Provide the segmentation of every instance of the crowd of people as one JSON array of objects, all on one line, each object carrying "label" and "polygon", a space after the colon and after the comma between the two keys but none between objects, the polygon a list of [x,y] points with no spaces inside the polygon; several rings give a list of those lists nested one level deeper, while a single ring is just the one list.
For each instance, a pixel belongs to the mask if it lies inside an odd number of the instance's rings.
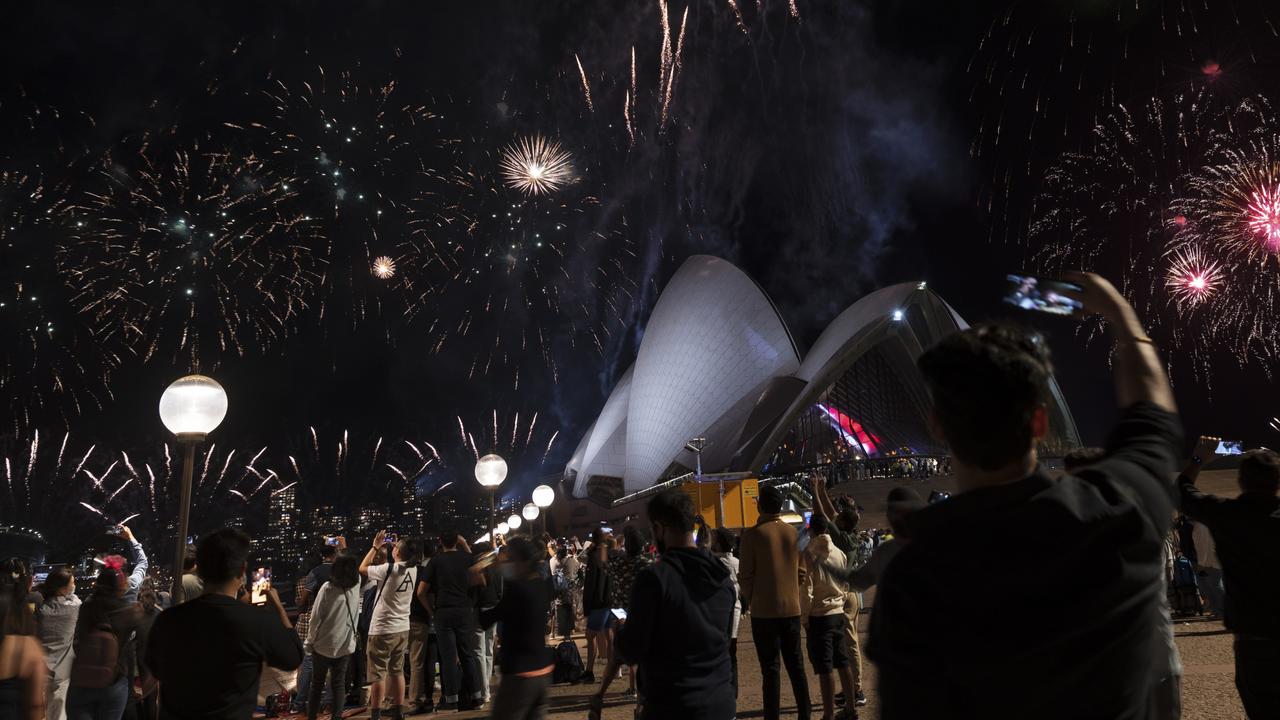
[{"label": "crowd of people", "polygon": [[[957,493],[924,501],[907,485],[888,496],[889,531],[860,531],[857,504],[830,494],[826,476],[812,477],[813,513],[805,528],[786,522],[783,493],[767,483],[758,489],[759,522],[739,533],[707,527],[687,494],[671,489],[649,498],[643,519],[615,533],[601,527],[586,540],[517,534],[472,546],[451,527],[429,537],[393,538],[383,531],[356,550],[343,537],[325,538],[321,561],[298,582],[296,618],[268,587],[260,607],[249,602],[250,538],[227,528],[202,536],[183,570],[181,603],[171,605],[146,580],[148,560],[128,527],[121,530],[130,556],[107,556],[83,603],[70,573],[56,570],[37,588],[20,560],[0,568],[0,720],[248,719],[257,708],[339,717],[350,707],[368,707],[372,720],[445,710],[487,708],[493,718],[545,718],[551,682],[573,682],[589,688],[589,715],[599,718],[612,684],[626,675],[625,697],[640,718],[728,720],[738,714],[740,630],[748,617],[763,689],[763,718],[781,717],[784,668],[798,718],[856,718],[865,698],[863,655],[877,665],[880,717],[1177,719],[1181,713],[1181,664],[1173,641],[1171,613],[1182,606],[1179,577],[1184,574],[1234,635],[1237,689],[1249,718],[1280,718],[1280,456],[1268,450],[1250,451],[1239,463],[1239,498],[1208,496],[1195,483],[1216,439],[1202,438],[1177,476],[1183,435],[1161,360],[1130,305],[1101,277],[1080,275],[1084,307],[1106,319],[1116,341],[1114,374],[1120,415],[1106,448],[1073,454],[1063,475],[1047,473],[1038,462],[1036,444],[1048,431],[1049,351],[1039,336],[1002,325],[977,326],[945,339],[918,360],[932,399],[930,423],[949,448]],[[293,695],[277,701],[262,682],[265,667],[293,674]],[[862,591],[878,588],[865,648],[858,638]],[[580,628],[587,641],[584,663],[572,638]],[[810,698],[810,675],[816,676],[820,697]]]}]

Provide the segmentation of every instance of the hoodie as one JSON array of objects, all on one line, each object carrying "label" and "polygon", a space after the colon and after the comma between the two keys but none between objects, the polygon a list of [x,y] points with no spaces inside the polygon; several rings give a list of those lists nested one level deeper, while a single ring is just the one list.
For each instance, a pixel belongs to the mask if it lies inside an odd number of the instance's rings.
[{"label": "hoodie", "polygon": [[735,595],[728,569],[708,551],[691,548],[672,548],[636,576],[627,621],[618,632],[617,647],[627,664],[638,664],[646,698],[645,717],[732,717],[735,706],[729,650]]}]

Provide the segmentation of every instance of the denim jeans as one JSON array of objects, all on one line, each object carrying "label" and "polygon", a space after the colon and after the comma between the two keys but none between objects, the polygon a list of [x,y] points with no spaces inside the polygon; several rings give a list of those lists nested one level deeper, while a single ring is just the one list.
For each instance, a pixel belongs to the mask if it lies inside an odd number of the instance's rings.
[{"label": "denim jeans", "polygon": [[484,695],[480,679],[478,620],[474,608],[463,608],[438,608],[435,617],[435,623],[441,663],[442,694],[445,702],[457,702],[464,686],[472,701],[480,701]]},{"label": "denim jeans", "polygon": [[[330,658],[317,654],[307,655],[314,664],[314,675],[307,699],[307,720],[315,720],[322,705],[322,698],[330,698],[333,718],[340,718],[345,705],[345,693],[346,673],[351,656],[347,655],[339,658]],[[336,703],[332,698],[338,698]]]},{"label": "denim jeans", "polygon": [[487,703],[490,696],[490,687],[494,666],[494,645],[495,625],[487,628],[477,628],[480,651],[480,671],[482,692]]},{"label": "denim jeans", "polygon": [[797,707],[798,720],[809,720],[811,709],[808,681],[805,672],[801,647],[801,624],[799,616],[787,618],[752,618],[752,627],[762,679],[763,705],[763,717],[767,720],[779,720],[781,686],[779,668],[779,656],[789,677]]},{"label": "denim jeans", "polygon": [[67,704],[67,720],[121,720],[129,698],[129,684],[124,676],[106,688],[94,688],[72,687],[68,693]]},{"label": "denim jeans", "polygon": [[[291,705],[291,710],[295,712],[301,712],[306,709],[314,672],[314,662],[312,653],[306,653],[298,670],[296,689],[296,695]],[[332,697],[329,688],[324,688],[323,702],[331,705]]]}]

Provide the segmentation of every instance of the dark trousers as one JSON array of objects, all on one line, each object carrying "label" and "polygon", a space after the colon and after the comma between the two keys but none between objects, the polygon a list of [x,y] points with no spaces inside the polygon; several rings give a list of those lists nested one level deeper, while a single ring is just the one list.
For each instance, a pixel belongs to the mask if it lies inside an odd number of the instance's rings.
[{"label": "dark trousers", "polygon": [[359,632],[357,636],[357,647],[352,656],[351,667],[352,672],[348,673],[348,699],[350,704],[358,706],[363,705],[363,682],[367,675],[367,632]]},{"label": "dark trousers", "polygon": [[1240,634],[1235,636],[1234,649],[1236,671],[1235,682],[1247,716],[1252,720],[1280,718],[1280,640]]},{"label": "dark trousers", "polygon": [[332,715],[336,718],[340,718],[344,708],[346,673],[351,655],[338,658],[329,658],[317,653],[312,653],[313,674],[310,685],[307,706],[307,720],[315,720],[319,712],[327,680],[331,689]]},{"label": "dark trousers", "polygon": [[545,720],[547,711],[547,692],[552,675],[548,673],[537,677],[523,677],[516,675],[503,675],[494,700],[492,717],[507,720]]},{"label": "dark trousers", "polygon": [[801,625],[799,617],[781,618],[758,618],[752,617],[752,629],[761,671],[764,709],[763,716],[766,720],[778,720],[780,713],[780,698],[781,686],[779,670],[779,655],[788,674],[796,703],[798,720],[808,720],[811,712],[811,704],[801,648]]},{"label": "dark trousers", "polygon": [[734,690],[735,700],[738,696],[738,670],[737,647],[737,639],[733,637],[730,641],[730,655],[732,674],[732,683]]},{"label": "dark trousers", "polygon": [[[465,704],[468,699],[475,701],[483,699],[479,653],[478,622],[474,608],[438,608],[435,617],[436,633],[441,663],[442,694],[444,702],[458,701]],[[459,697],[462,688],[466,689],[467,698]]]}]

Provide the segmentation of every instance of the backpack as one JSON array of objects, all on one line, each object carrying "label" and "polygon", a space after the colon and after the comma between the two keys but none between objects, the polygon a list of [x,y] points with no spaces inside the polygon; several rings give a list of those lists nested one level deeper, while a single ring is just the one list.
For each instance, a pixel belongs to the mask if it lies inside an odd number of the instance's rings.
[{"label": "backpack", "polygon": [[559,567],[552,577],[552,584],[554,593],[558,599],[564,600],[571,590],[571,586],[569,581],[564,572],[563,567]]},{"label": "backpack", "polygon": [[380,592],[381,584],[364,591],[362,598],[362,605],[357,627],[361,634],[367,636],[370,626],[377,598]]},{"label": "backpack", "polygon": [[102,689],[110,686],[116,679],[118,674],[119,642],[111,626],[102,623],[87,633],[75,644],[76,654],[71,668],[70,683],[72,687],[95,689]]},{"label": "backpack", "polygon": [[555,653],[555,660],[552,683],[575,683],[583,673],[583,665],[580,653],[576,644],[572,641],[565,641],[556,646]]},{"label": "backpack", "polygon": [[1191,560],[1184,555],[1177,558],[1174,563],[1172,584],[1176,588],[1198,588],[1198,580]]}]

